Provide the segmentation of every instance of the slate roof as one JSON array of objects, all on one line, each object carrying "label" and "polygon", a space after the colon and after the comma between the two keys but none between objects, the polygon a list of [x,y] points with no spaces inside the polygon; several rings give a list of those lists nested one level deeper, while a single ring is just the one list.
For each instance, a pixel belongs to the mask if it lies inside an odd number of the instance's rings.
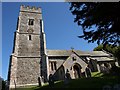
[{"label": "slate roof", "polygon": [[47,50],[47,55],[50,56],[69,56],[71,53],[71,51],[69,50]]},{"label": "slate roof", "polygon": [[91,55],[89,56],[103,56],[101,57],[105,56],[109,56],[110,55],[102,51],[93,51],[89,52],[85,52]]},{"label": "slate roof", "polygon": [[95,57],[91,59],[96,59],[98,61],[113,61],[114,59],[115,58],[105,57]]},{"label": "slate roof", "polygon": [[[108,56],[110,55],[102,51],[92,51],[90,52],[86,51],[74,50],[74,52],[80,56]],[[50,56],[69,56],[72,52],[72,50],[47,50],[47,55]]]}]

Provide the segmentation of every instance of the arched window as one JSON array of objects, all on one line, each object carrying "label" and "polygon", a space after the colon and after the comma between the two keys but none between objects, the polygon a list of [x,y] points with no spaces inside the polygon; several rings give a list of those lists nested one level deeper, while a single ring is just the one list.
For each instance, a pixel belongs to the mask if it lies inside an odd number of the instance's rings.
[{"label": "arched window", "polygon": [[34,19],[29,19],[29,25],[34,25]]}]

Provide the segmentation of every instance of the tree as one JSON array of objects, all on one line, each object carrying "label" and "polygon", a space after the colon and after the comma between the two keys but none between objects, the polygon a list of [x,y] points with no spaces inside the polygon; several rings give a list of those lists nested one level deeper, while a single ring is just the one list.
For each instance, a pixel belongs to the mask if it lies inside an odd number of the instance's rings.
[{"label": "tree", "polygon": [[80,26],[82,26],[83,31],[83,35],[79,36],[80,38],[84,38],[84,39],[89,41],[87,42],[92,42],[92,43],[97,41],[98,44],[111,44],[119,46],[120,44],[120,12],[119,14],[120,7],[120,3],[118,2],[111,3],[109,2],[110,3],[96,2],[90,2],[92,3],[84,2],[85,3],[81,2],[71,2],[70,5],[71,3],[70,8],[70,10],[73,15],[75,15],[74,22],[75,22]]},{"label": "tree", "polygon": [[3,78],[2,79],[0,75],[0,90],[6,90],[6,83]]},{"label": "tree", "polygon": [[101,43],[101,45],[98,45],[95,49],[94,47],[94,51],[99,51],[104,50],[112,54],[117,60],[120,66],[120,46],[115,46],[108,44],[105,46],[104,47]]}]

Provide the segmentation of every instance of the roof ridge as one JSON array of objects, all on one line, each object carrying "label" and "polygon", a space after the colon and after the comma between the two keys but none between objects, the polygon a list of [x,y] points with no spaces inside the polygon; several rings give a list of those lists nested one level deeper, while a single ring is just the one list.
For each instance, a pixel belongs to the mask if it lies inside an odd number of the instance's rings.
[{"label": "roof ridge", "polygon": [[46,50],[57,51],[70,51],[72,50],[67,50],[55,49],[48,49]]}]

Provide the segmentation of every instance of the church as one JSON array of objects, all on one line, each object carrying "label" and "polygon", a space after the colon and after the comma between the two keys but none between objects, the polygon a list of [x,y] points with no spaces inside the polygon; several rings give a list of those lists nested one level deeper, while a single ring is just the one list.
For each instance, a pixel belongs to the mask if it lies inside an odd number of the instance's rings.
[{"label": "church", "polygon": [[16,31],[14,37],[14,42],[13,51],[10,57],[8,75],[9,87],[12,88],[18,87],[30,85],[38,85],[38,77],[41,77],[43,81],[43,82],[47,82],[50,74],[54,75],[55,80],[64,80],[66,71],[67,72],[69,72],[72,79],[75,79],[83,77],[87,77],[86,74],[86,68],[89,67],[92,73],[97,71],[101,72],[105,70],[104,69],[103,67],[110,68],[114,65],[115,65],[116,62],[112,55],[104,51],[90,51],[92,52],[87,51],[73,50],[75,49],[67,50],[52,50],[46,49],[46,38],[44,30],[44,25],[42,17],[42,12],[41,8],[27,6],[21,5],[20,8],[20,10],[18,18]]}]

